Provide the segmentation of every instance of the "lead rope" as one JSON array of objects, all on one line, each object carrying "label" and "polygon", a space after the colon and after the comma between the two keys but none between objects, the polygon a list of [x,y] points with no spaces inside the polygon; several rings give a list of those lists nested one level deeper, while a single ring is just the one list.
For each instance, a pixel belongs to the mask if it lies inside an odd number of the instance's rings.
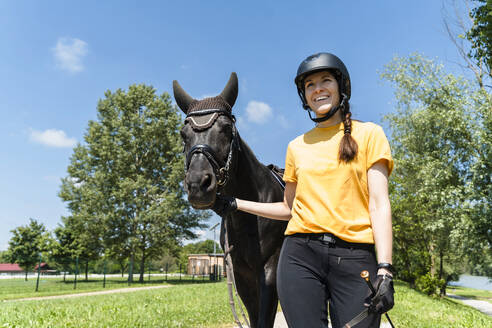
[{"label": "lead rope", "polygon": [[238,324],[239,328],[244,328],[237,314],[236,307],[234,299],[234,295],[236,296],[239,306],[240,311],[243,318],[247,327],[251,326],[250,325],[248,320],[243,309],[237,290],[233,269],[232,259],[230,253],[232,250],[233,246],[229,247],[227,228],[226,220],[224,220],[225,242],[225,258],[227,277],[227,281],[229,297],[229,303],[236,323]]}]

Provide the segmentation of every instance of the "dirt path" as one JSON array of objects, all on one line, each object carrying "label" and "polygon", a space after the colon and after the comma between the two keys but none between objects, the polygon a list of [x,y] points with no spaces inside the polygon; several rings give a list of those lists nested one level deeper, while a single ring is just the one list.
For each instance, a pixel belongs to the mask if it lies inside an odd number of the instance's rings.
[{"label": "dirt path", "polygon": [[37,300],[61,299],[66,298],[82,297],[85,296],[101,295],[117,293],[128,293],[143,290],[157,289],[173,287],[169,285],[158,285],[160,286],[137,287],[127,288],[113,289],[101,291],[89,292],[73,294],[56,295],[50,296],[33,297],[9,300],[4,300],[4,302],[24,301]]},{"label": "dirt path", "polygon": [[447,293],[447,296],[451,298],[459,300],[464,304],[472,307],[490,316],[492,316],[492,304],[486,301],[479,300],[475,300],[456,295]]}]

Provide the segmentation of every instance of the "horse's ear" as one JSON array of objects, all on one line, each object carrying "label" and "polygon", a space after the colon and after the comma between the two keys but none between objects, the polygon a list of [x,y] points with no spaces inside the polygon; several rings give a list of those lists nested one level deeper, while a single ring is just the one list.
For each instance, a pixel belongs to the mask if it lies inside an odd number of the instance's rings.
[{"label": "horse's ear", "polygon": [[176,80],[174,80],[173,83],[173,89],[174,97],[179,108],[186,114],[187,114],[190,105],[194,100],[194,98],[193,98],[186,93]]},{"label": "horse's ear", "polygon": [[232,108],[237,98],[238,92],[238,81],[237,76],[235,72],[231,72],[230,78],[221,94],[220,95],[230,106]]}]

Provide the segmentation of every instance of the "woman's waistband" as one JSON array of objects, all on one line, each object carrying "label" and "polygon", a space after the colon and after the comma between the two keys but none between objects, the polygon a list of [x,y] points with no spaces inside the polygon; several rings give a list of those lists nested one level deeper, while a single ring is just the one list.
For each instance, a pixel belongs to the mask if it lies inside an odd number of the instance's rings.
[{"label": "woman's waistband", "polygon": [[295,233],[286,237],[306,238],[310,240],[315,240],[320,241],[333,247],[351,248],[356,249],[361,249],[371,251],[375,250],[374,244],[362,243],[358,243],[348,242],[343,240],[331,233]]}]

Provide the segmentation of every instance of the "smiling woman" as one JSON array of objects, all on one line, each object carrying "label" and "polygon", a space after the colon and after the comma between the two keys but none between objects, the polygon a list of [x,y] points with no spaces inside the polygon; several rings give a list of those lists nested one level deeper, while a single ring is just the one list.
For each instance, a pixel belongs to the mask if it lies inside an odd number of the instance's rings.
[{"label": "smiling woman", "polygon": [[[286,186],[282,202],[257,202],[218,196],[213,208],[220,215],[224,217],[237,210],[276,220],[288,221],[278,266],[277,284],[280,302],[289,326],[296,327],[327,327],[327,305],[329,301],[331,323],[334,328],[357,325],[357,327],[379,327],[381,314],[393,308],[391,212],[388,195],[388,178],[393,166],[389,144],[381,128],[373,123],[352,122],[349,101],[351,93],[350,77],[344,63],[333,54],[319,53],[307,57],[299,66],[295,82],[304,108],[316,124],[315,128],[291,141],[287,149],[284,179]],[[360,276],[362,271],[369,271],[377,290],[372,295],[365,282]],[[311,117],[311,111],[316,114],[316,118]]]}]

